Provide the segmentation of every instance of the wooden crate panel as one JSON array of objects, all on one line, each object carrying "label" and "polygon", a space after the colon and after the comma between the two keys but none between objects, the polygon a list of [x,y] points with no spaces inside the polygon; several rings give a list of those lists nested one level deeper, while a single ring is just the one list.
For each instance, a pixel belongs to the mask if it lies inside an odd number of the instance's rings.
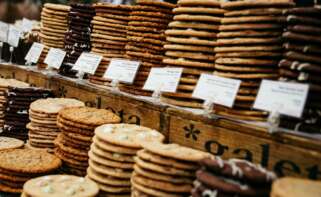
[{"label": "wooden crate panel", "polygon": [[122,120],[122,122],[127,123],[140,125],[148,127],[157,130],[161,131],[161,113],[162,109],[151,105],[147,103],[124,97],[120,95],[103,95],[101,98],[101,108],[109,109],[120,116]]},{"label": "wooden crate panel", "polygon": [[16,70],[14,66],[6,65],[0,65],[0,78],[14,78],[15,74],[15,70]]},{"label": "wooden crate panel", "polygon": [[231,130],[225,129],[198,121],[195,121],[176,116],[170,116],[169,123],[169,142],[178,143],[187,146],[207,151],[224,158],[237,158],[246,159],[258,163],[267,168],[276,172],[281,175],[287,175],[311,178],[312,179],[321,179],[321,151],[299,148],[292,145],[283,144],[270,139],[263,138]]}]

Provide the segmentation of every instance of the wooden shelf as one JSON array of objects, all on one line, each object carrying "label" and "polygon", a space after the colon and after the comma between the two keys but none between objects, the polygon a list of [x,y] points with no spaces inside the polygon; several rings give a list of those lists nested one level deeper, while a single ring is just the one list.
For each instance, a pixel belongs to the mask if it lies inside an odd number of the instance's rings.
[{"label": "wooden shelf", "polygon": [[223,118],[210,119],[202,115],[196,114],[188,110],[177,108],[154,102],[149,98],[139,97],[115,91],[90,84],[87,82],[63,77],[59,75],[47,75],[35,68],[26,67],[11,65],[0,65],[0,77],[9,78],[15,78],[19,80],[27,82],[35,86],[50,88],[54,90],[57,96],[62,97],[71,97],[79,99],[85,102],[87,106],[110,109],[116,113],[122,118],[122,122],[138,124],[158,130],[167,136],[168,141],[211,152],[224,158],[244,158],[260,164],[283,175],[290,175],[317,179],[321,179],[321,140],[292,135],[285,133],[269,134],[266,128],[245,123],[240,121]]}]

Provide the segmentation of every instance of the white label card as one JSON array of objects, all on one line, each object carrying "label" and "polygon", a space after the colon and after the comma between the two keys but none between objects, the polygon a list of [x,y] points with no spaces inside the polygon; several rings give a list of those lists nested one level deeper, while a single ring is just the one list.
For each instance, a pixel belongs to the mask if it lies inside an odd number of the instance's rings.
[{"label": "white label card", "polygon": [[132,61],[123,59],[112,59],[103,77],[107,79],[113,80],[117,80],[122,82],[131,84],[133,83],[137,72],[139,68],[140,62],[136,61]]},{"label": "white label card", "polygon": [[87,52],[83,52],[78,59],[73,67],[73,69],[84,73],[94,74],[101,61],[103,57],[100,55],[95,54]]},{"label": "white label card", "polygon": [[26,18],[23,18],[22,23],[22,27],[24,32],[30,32],[32,30],[33,26],[33,22],[30,20]]},{"label": "white label card", "polygon": [[0,21],[0,42],[7,42],[8,38],[9,25],[6,23]]},{"label": "white label card", "polygon": [[20,29],[12,25],[9,25],[8,41],[8,42],[11,46],[16,47],[18,46],[21,35],[21,33]]},{"label": "white label card", "polygon": [[201,74],[201,75],[195,88],[192,95],[193,97],[205,100],[205,101],[229,107],[233,107],[234,102],[240,86],[241,82],[240,80],[233,79],[221,77],[209,74]]},{"label": "white label card", "polygon": [[301,117],[304,107],[306,100],[308,94],[309,86],[305,84],[294,83],[274,81],[268,80],[263,80],[260,86],[260,88],[254,104],[254,108],[267,111],[274,112],[278,112],[278,113],[295,117]]},{"label": "white label card", "polygon": [[56,48],[50,48],[48,53],[44,61],[48,66],[54,68],[59,69],[60,67],[61,66],[66,54],[66,52],[60,49]]},{"label": "white label card", "polygon": [[43,50],[44,46],[44,45],[40,43],[34,42],[28,52],[25,58],[26,61],[28,62],[37,63],[40,56]]},{"label": "white label card", "polygon": [[183,70],[183,68],[167,67],[163,68],[152,68],[146,81],[143,88],[144,90],[148,90],[164,92],[176,92]]}]

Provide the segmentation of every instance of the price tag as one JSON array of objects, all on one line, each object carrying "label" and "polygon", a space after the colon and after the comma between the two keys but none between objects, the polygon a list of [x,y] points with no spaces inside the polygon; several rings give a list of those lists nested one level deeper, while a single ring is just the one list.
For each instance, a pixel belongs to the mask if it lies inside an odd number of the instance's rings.
[{"label": "price tag", "polygon": [[107,79],[115,80],[120,81],[126,83],[132,84],[133,83],[140,64],[140,63],[136,61],[132,61],[123,59],[112,59],[103,77]]},{"label": "price tag", "polygon": [[163,68],[152,68],[146,81],[143,88],[144,90],[148,90],[164,92],[176,92],[177,87],[179,83],[183,70],[183,68],[167,67]]},{"label": "price tag", "polygon": [[232,107],[234,103],[236,95],[237,95],[241,82],[240,80],[233,79],[221,77],[213,75],[207,74],[202,74],[199,79],[197,84],[194,90],[192,95],[193,97],[205,100],[205,101],[229,107]]},{"label": "price tag", "polygon": [[0,21],[0,42],[7,42],[8,37],[9,25],[6,23]]},{"label": "price tag", "polygon": [[28,52],[25,58],[26,61],[28,62],[37,63],[40,56],[43,50],[44,46],[44,45],[40,43],[34,42]]},{"label": "price tag", "polygon": [[95,54],[86,52],[83,52],[78,59],[73,67],[73,69],[78,71],[81,72],[85,73],[94,74],[101,61],[103,57],[100,55]]},{"label": "price tag", "polygon": [[8,42],[11,46],[16,47],[18,46],[21,35],[21,33],[20,29],[19,29],[16,27],[12,25],[9,25],[8,41]]},{"label": "price tag", "polygon": [[303,111],[307,96],[309,88],[309,86],[305,84],[294,83],[274,81],[268,80],[263,80],[260,87],[259,91],[254,104],[254,108],[267,111],[274,112],[278,112],[278,113],[295,117],[301,117]]},{"label": "price tag", "polygon": [[22,28],[24,32],[30,32],[32,30],[33,26],[33,22],[30,20],[26,18],[23,18],[22,23]]},{"label": "price tag", "polygon": [[61,66],[66,54],[66,52],[60,49],[56,48],[50,48],[48,53],[44,61],[48,66],[54,68],[59,69],[60,67]]}]

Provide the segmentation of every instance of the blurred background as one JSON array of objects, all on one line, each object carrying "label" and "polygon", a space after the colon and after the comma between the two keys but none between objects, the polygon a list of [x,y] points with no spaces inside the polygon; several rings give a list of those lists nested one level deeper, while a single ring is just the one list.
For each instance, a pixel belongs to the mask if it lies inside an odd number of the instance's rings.
[{"label": "blurred background", "polygon": [[[77,2],[80,3],[88,3],[103,2],[107,2],[117,4],[132,4],[136,0],[68,0],[14,0],[0,0],[0,20],[9,23],[13,23],[17,20],[21,19],[24,17],[33,20],[40,20],[40,15],[41,9],[43,4],[48,2],[53,3],[68,4]],[[320,4],[321,0],[294,0],[299,4],[304,6],[305,5],[316,3]],[[175,4],[177,0],[164,0]],[[227,0],[221,0],[224,1],[229,1]]]}]

